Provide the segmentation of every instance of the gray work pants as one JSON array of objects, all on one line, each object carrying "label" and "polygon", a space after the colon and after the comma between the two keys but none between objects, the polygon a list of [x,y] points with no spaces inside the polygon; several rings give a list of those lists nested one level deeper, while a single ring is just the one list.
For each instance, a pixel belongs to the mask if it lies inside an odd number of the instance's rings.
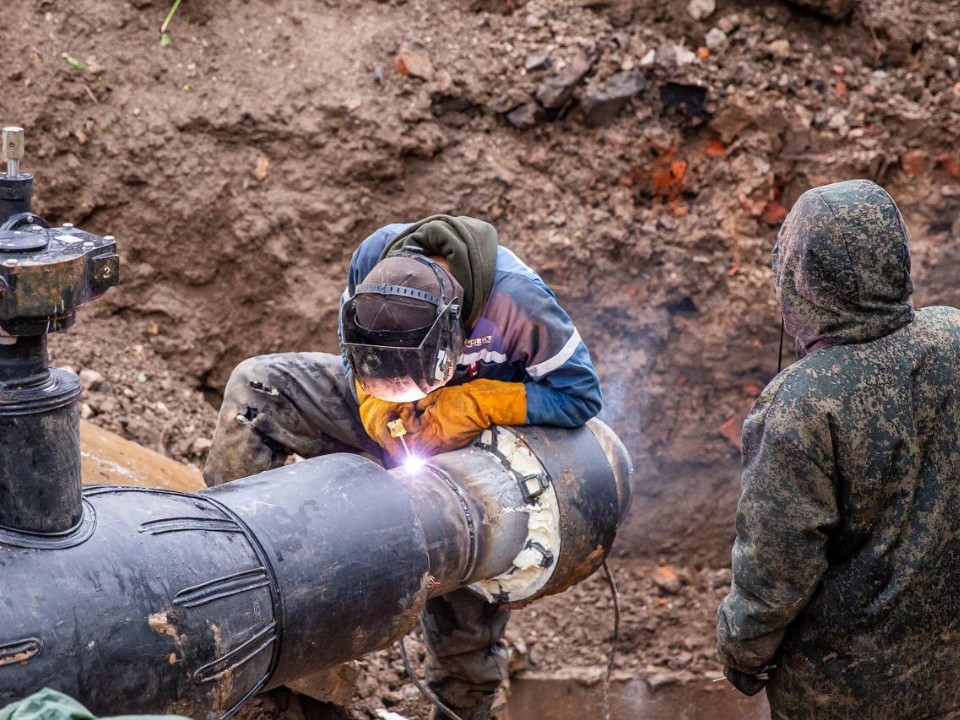
[{"label": "gray work pants", "polygon": [[[357,399],[340,356],[323,353],[286,353],[249,358],[236,367],[227,383],[215,433],[203,475],[208,487],[281,466],[292,452],[306,458],[337,452],[364,452],[380,459],[382,449],[369,437],[361,424]],[[487,602],[468,590],[462,589],[427,601],[421,620],[428,649],[427,678],[432,689],[466,720],[485,720],[497,690],[507,675],[508,658],[502,640],[510,611]]]}]

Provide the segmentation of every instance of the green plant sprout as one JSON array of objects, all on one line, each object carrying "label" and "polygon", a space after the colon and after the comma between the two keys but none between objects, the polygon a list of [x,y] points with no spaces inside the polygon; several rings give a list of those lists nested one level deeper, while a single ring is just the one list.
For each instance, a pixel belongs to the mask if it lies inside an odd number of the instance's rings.
[{"label": "green plant sprout", "polygon": [[82,61],[66,52],[62,52],[61,56],[70,66],[77,70],[81,71],[86,68],[86,64]]},{"label": "green plant sprout", "polygon": [[182,0],[175,0],[169,11],[160,29],[161,35],[165,34],[168,27],[181,3]]}]

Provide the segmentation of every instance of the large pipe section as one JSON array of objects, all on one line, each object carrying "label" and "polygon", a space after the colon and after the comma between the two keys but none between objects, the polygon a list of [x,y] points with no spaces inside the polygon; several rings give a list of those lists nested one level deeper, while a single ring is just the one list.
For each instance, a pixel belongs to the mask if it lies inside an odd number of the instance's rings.
[{"label": "large pipe section", "polygon": [[84,519],[74,532],[54,538],[4,532],[0,542],[0,705],[20,699],[45,686],[70,694],[99,715],[135,712],[178,713],[197,718],[228,717],[255,693],[390,645],[411,628],[426,598],[465,584],[502,602],[519,604],[562,590],[592,573],[606,556],[629,498],[630,464],[624,448],[605,424],[593,421],[584,429],[494,428],[472,447],[431,458],[422,468],[385,470],[365,457],[343,454],[315,458],[194,494],[104,485],[83,490]]}]

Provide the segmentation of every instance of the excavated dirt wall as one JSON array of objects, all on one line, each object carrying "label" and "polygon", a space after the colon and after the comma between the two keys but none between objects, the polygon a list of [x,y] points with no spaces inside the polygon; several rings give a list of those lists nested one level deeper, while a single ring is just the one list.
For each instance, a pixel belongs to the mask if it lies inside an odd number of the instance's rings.
[{"label": "excavated dirt wall", "polygon": [[679,554],[701,564],[728,558],[738,481],[738,428],[751,401],[776,371],[779,322],[767,262],[779,223],[793,200],[810,185],[864,175],[885,184],[900,202],[913,235],[919,303],[956,303],[957,240],[960,2],[864,1],[841,23],[781,2],[668,3],[637,0],[426,1],[185,0],[163,44],[157,29],[170,5],[166,0],[18,0],[5,6],[0,47],[0,122],[27,128],[28,169],[38,174],[35,209],[51,219],[118,236],[123,256],[123,284],[54,349],[55,359],[102,374],[88,385],[86,416],[176,457],[201,464],[215,415],[199,394],[215,401],[233,365],[250,354],[301,349],[334,350],[337,300],[353,247],[379,225],[440,212],[475,215],[495,223],[504,242],[543,274],[574,317],[600,368],[605,392],[604,417],[625,439],[638,468],[636,499],[622,548],[641,556]]}]

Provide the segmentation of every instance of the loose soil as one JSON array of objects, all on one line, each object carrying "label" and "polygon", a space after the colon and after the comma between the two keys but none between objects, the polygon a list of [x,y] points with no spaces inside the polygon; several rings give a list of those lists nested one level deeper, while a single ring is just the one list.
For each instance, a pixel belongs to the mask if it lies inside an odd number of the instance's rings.
[{"label": "loose soil", "polygon": [[[383,224],[439,212],[476,215],[495,223],[504,243],[541,272],[574,318],[596,361],[606,390],[603,417],[623,436],[637,467],[635,502],[616,557],[626,609],[618,671],[644,675],[654,684],[714,675],[711,621],[724,586],[738,492],[738,430],[751,401],[776,372],[779,322],[767,261],[779,224],[792,202],[810,185],[864,176],[884,184],[900,203],[912,235],[917,304],[958,304],[960,155],[960,0],[871,0],[858,3],[851,18],[838,23],[787,3],[717,0],[715,12],[695,21],[685,3],[648,0],[324,0],[185,0],[163,45],[158,32],[168,0],[20,0],[5,7],[0,55],[0,123],[26,127],[28,156],[23,166],[38,177],[34,209],[53,221],[117,236],[123,260],[122,286],[83,313],[77,328],[52,342],[53,362],[101,374],[85,391],[84,412],[92,421],[184,462],[203,464],[219,394],[233,364],[252,354],[300,349],[335,350],[336,307],[350,255],[361,238]],[[597,579],[518,614],[510,630],[520,658],[536,671],[602,666],[611,624],[603,582]],[[426,717],[389,652],[368,657],[354,716],[369,717],[377,704],[414,717]]]}]

